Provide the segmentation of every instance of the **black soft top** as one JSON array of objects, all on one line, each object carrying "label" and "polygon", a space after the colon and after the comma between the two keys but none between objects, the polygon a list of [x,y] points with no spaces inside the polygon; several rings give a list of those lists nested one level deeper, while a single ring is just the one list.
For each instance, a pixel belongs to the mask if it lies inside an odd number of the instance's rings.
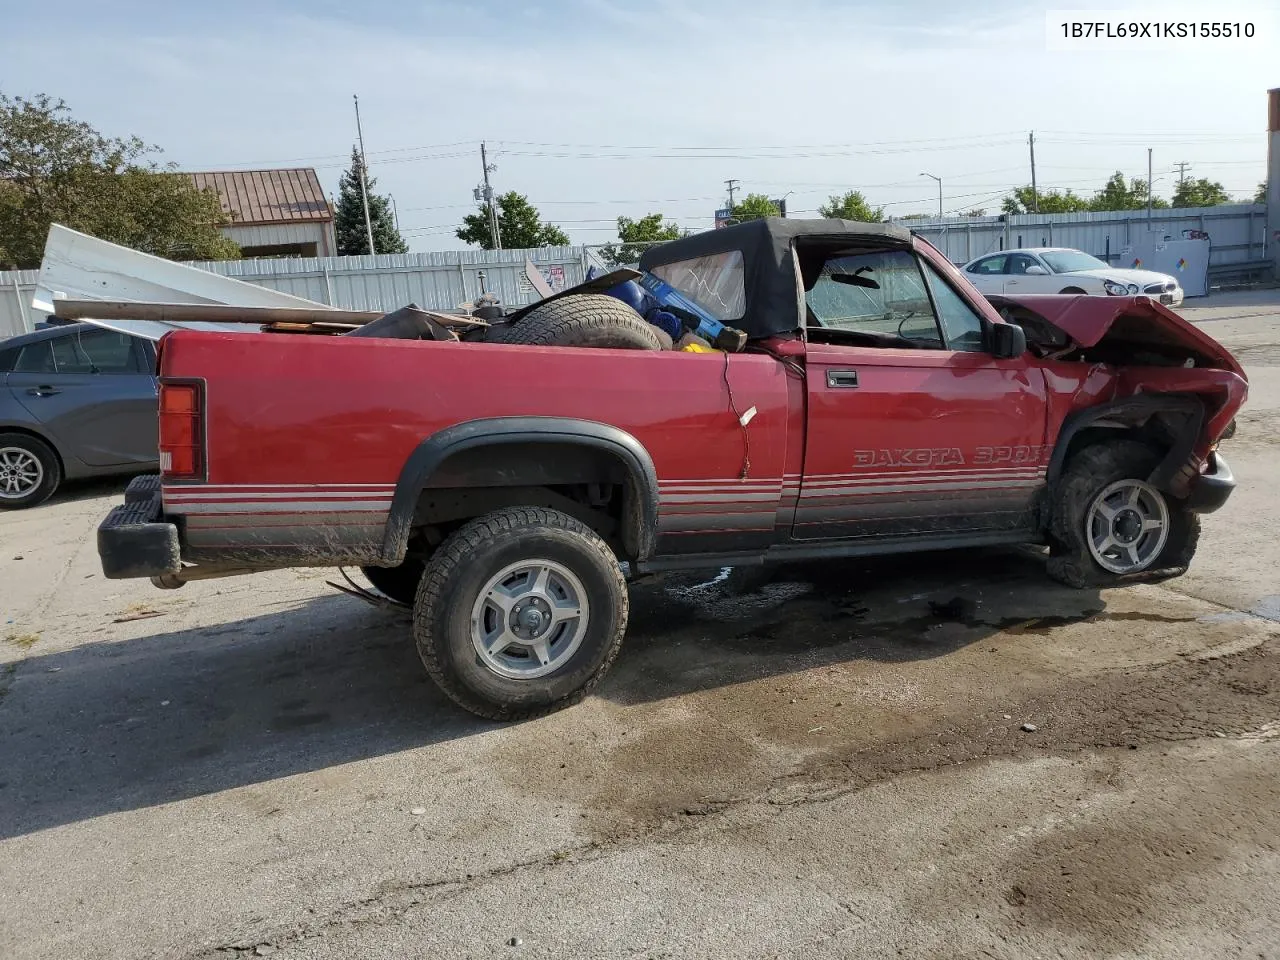
[{"label": "black soft top", "polygon": [[744,263],[745,313],[741,321],[730,322],[754,339],[795,331],[799,325],[796,273],[792,256],[793,241],[803,237],[861,238],[907,244],[911,242],[911,232],[896,225],[867,223],[835,219],[792,219],[772,217],[747,222],[678,239],[647,250],[640,259],[640,270],[649,271],[657,266],[734,251],[741,251]]}]

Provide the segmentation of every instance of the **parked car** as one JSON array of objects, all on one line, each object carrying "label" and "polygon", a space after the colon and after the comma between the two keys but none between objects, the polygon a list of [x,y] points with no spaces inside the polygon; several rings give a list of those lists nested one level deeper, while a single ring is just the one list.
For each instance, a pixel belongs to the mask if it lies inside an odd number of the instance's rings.
[{"label": "parked car", "polygon": [[0,342],[0,508],[25,508],[46,500],[64,480],[103,475],[137,473],[158,468],[156,352],[150,341],[83,323],[51,326]]},{"label": "parked car", "polygon": [[1025,248],[990,254],[975,259],[963,267],[966,276],[982,294],[1077,294],[1116,296],[1147,295],[1166,305],[1182,304],[1184,292],[1174,277],[1152,271],[1111,267],[1100,259],[1078,250],[1065,248]]},{"label": "parked car", "polygon": [[1241,365],[1210,336],[1147,297],[982,297],[937,249],[898,226],[773,218],[686,237],[645,251],[640,268],[750,339],[745,352],[679,352],[632,340],[633,350],[537,345],[594,342],[644,322],[630,306],[585,284],[513,313],[504,343],[268,334],[255,337],[180,329],[160,341],[161,475],[136,480],[98,529],[98,551],[107,578],[152,577],[158,586],[290,566],[359,565],[378,590],[413,607],[413,630],[424,666],[442,689],[464,708],[493,719],[522,719],[577,701],[598,682],[620,649],[629,611],[622,563],[631,577],[679,568],[734,566],[1029,542],[1049,545],[1049,575],[1081,588],[1185,571],[1196,549],[1201,516],[1223,505],[1235,483],[1216,443],[1248,393]]}]

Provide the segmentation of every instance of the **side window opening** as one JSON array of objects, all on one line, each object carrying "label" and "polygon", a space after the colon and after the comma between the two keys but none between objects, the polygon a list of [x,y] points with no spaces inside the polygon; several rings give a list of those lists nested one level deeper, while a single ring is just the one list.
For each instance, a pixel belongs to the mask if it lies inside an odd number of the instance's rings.
[{"label": "side window opening", "polygon": [[950,349],[958,351],[981,352],[985,349],[983,325],[980,317],[968,303],[961,297],[928,262],[922,264],[947,344]]},{"label": "side window opening", "polygon": [[122,374],[139,372],[131,338],[127,334],[106,330],[80,331],[51,341],[54,364],[58,373],[69,374]]},{"label": "side window opening", "polygon": [[1008,257],[1004,255],[997,255],[982,259],[971,265],[968,272],[983,275],[995,275],[1004,274]]},{"label": "side window opening", "polygon": [[896,249],[875,251],[847,250],[828,254],[824,259],[811,261],[805,270],[807,318],[809,327],[843,333],[838,339],[889,348],[943,349],[944,344],[917,257],[911,251]]},{"label": "side window opening", "polygon": [[12,372],[23,373],[72,374],[126,374],[142,372],[131,337],[126,334],[108,330],[80,331],[20,347]]},{"label": "side window opening", "polygon": [[1038,265],[1034,259],[1024,254],[1011,255],[1008,273],[1016,275],[1025,275],[1029,266]]},{"label": "side window opening", "polygon": [[53,373],[57,372],[50,343],[47,339],[38,342],[28,344],[22,347],[18,355],[13,369],[14,373]]}]

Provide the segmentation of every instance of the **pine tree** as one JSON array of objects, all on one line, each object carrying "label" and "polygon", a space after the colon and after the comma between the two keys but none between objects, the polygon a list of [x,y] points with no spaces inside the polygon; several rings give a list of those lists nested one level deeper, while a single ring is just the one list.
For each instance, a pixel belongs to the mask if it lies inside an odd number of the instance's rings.
[{"label": "pine tree", "polygon": [[[357,148],[353,146],[351,164],[340,180],[339,197],[335,213],[335,229],[338,254],[343,256],[366,255],[370,253],[364,211],[361,184],[362,159]],[[366,183],[370,218],[377,253],[408,253],[408,246],[396,228],[389,199],[374,192],[375,178],[369,176]]]}]

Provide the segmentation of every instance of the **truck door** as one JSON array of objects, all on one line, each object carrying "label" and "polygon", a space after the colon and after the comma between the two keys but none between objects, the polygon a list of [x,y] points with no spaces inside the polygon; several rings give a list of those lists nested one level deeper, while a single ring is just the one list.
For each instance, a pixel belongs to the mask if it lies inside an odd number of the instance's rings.
[{"label": "truck door", "polygon": [[803,484],[793,532],[794,540],[861,538],[977,542],[1000,539],[1034,527],[1033,504],[1045,478],[1046,389],[1042,373],[1022,359],[996,359],[984,350],[983,324],[976,309],[916,252],[899,249],[834,254],[826,259],[806,295],[810,332],[806,363],[808,412]]}]

